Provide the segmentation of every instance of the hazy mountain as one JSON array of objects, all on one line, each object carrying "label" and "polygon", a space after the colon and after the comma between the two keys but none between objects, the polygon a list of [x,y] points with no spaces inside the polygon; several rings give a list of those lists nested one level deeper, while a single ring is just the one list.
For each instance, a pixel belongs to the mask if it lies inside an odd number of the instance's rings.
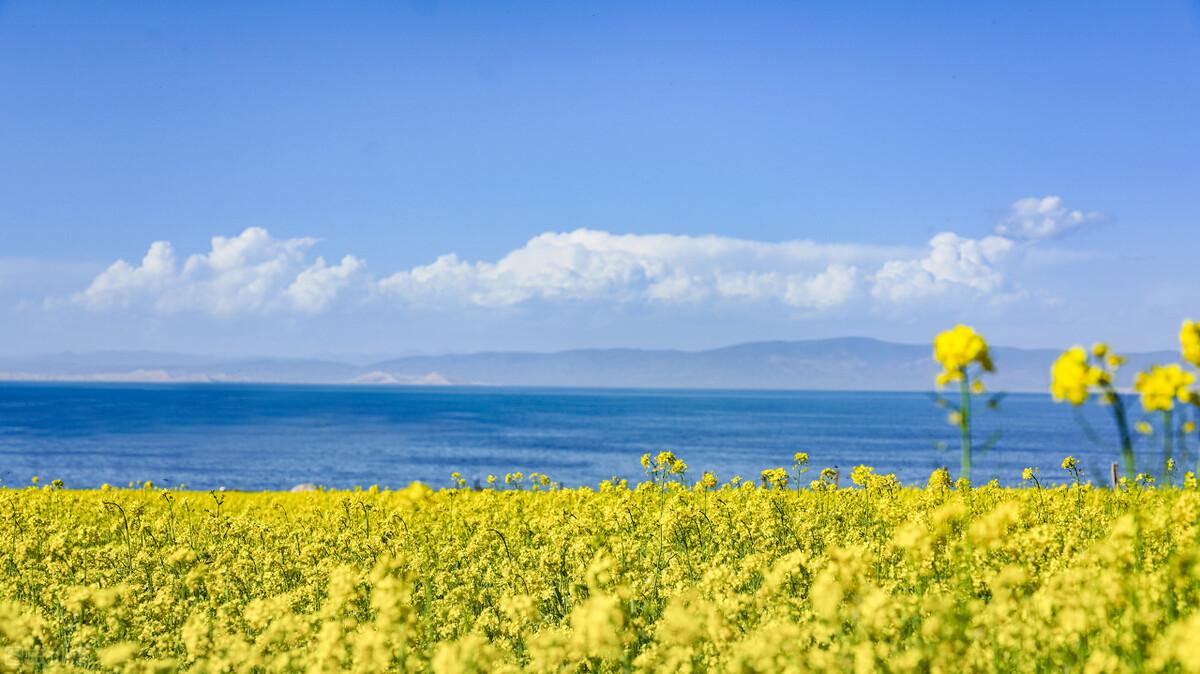
[{"label": "hazy mountain", "polygon": [[[396,385],[467,385],[862,390],[928,390],[937,370],[927,345],[898,344],[867,338],[841,338],[824,340],[755,342],[702,351],[619,349],[584,349],[551,353],[501,352],[397,358],[363,365],[320,359],[225,359],[169,353],[134,352],[67,353],[26,358],[0,358],[0,380],[36,380],[180,382],[208,381]],[[992,350],[999,372],[989,379],[992,390],[1045,391],[1049,368],[1058,351],[999,347]],[[1173,352],[1131,354],[1125,377],[1151,363],[1177,360]]]},{"label": "hazy mountain", "polygon": [[[811,389],[826,390],[927,390],[937,369],[929,346],[891,343],[867,338],[839,338],[825,340],[756,342],[703,351],[643,350],[578,350],[546,354],[511,352],[392,359],[372,366],[377,370],[414,376],[434,371],[453,382],[506,385],[552,386]],[[1059,351],[999,347],[992,350],[999,372],[989,379],[994,390],[1046,390],[1049,368]],[[1166,362],[1177,358],[1174,353],[1131,354],[1127,373],[1153,362]]]}]

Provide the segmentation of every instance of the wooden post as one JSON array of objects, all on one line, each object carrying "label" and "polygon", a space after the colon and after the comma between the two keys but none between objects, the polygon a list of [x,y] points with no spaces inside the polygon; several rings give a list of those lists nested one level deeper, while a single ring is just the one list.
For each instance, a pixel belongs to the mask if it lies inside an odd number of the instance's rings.
[{"label": "wooden post", "polygon": [[1118,465],[1115,461],[1111,465],[1111,477],[1112,487],[1114,490],[1118,488],[1119,480]]}]

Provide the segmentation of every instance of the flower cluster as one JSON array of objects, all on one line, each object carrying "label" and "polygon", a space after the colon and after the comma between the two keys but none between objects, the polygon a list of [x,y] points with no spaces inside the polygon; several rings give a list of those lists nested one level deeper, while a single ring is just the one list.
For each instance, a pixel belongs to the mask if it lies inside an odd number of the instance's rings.
[{"label": "flower cluster", "polygon": [[1149,371],[1140,373],[1136,376],[1134,389],[1140,394],[1143,408],[1149,412],[1174,410],[1176,400],[1184,403],[1192,401],[1191,385],[1195,382],[1195,374],[1184,371],[1177,363],[1166,366],[1153,366]]},{"label": "flower cluster", "polygon": [[786,488],[789,481],[789,477],[787,469],[780,467],[775,468],[765,469],[761,471],[760,478],[763,486],[778,489]]},{"label": "flower cluster", "polygon": [[969,366],[978,363],[984,371],[990,372],[994,370],[986,341],[970,327],[961,324],[950,330],[938,334],[934,341],[934,358],[944,369],[937,377],[938,387],[963,379]]},{"label": "flower cluster", "polygon": [[641,465],[648,473],[659,476],[678,475],[685,473],[688,467],[685,462],[670,451],[663,451],[652,457],[648,452],[641,457]]},{"label": "flower cluster", "polygon": [[1183,359],[1197,367],[1200,367],[1200,321],[1193,321],[1189,320],[1184,322],[1179,335],[1181,344]]},{"label": "flower cluster", "polygon": [[[1075,346],[1060,355],[1051,367],[1051,394],[1056,401],[1067,401],[1073,405],[1082,405],[1089,397],[1093,388],[1105,384],[1111,384],[1112,374],[1102,366],[1092,362],[1088,352],[1082,346]],[[1093,350],[1098,360],[1109,353],[1106,345],[1098,345]]]}]

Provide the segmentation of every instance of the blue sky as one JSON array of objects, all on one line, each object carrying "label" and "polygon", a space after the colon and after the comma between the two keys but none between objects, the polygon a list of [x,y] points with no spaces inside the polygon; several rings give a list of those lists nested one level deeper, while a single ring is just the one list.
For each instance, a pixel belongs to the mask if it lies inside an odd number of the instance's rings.
[{"label": "blue sky", "polygon": [[963,319],[1008,345],[1055,346],[1105,337],[1130,349],[1172,347],[1179,320],[1200,315],[1194,273],[1200,238],[1200,3],[618,3],[341,2],[337,3],[44,3],[8,0],[0,5],[0,317],[0,352],[18,354],[60,350],[146,349],[238,354],[369,354],[604,346],[707,347],[739,341],[861,334],[920,342],[945,325]]}]

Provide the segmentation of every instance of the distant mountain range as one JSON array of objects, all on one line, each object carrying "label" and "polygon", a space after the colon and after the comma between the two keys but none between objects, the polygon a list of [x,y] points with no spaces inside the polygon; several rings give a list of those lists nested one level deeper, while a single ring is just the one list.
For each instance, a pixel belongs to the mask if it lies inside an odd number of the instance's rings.
[{"label": "distant mountain range", "polygon": [[[0,380],[41,381],[180,382],[245,382],[381,385],[442,385],[849,390],[928,390],[937,370],[928,345],[898,344],[867,338],[837,338],[820,340],[755,342],[702,351],[620,349],[582,349],[550,353],[502,352],[402,357],[364,365],[322,359],[222,358],[147,352],[66,353],[24,358],[0,358]],[[1059,351],[1000,347],[992,349],[999,373],[988,379],[993,390],[1046,391],[1050,366]],[[1130,353],[1127,374],[1149,365],[1178,360],[1174,352]]]}]

